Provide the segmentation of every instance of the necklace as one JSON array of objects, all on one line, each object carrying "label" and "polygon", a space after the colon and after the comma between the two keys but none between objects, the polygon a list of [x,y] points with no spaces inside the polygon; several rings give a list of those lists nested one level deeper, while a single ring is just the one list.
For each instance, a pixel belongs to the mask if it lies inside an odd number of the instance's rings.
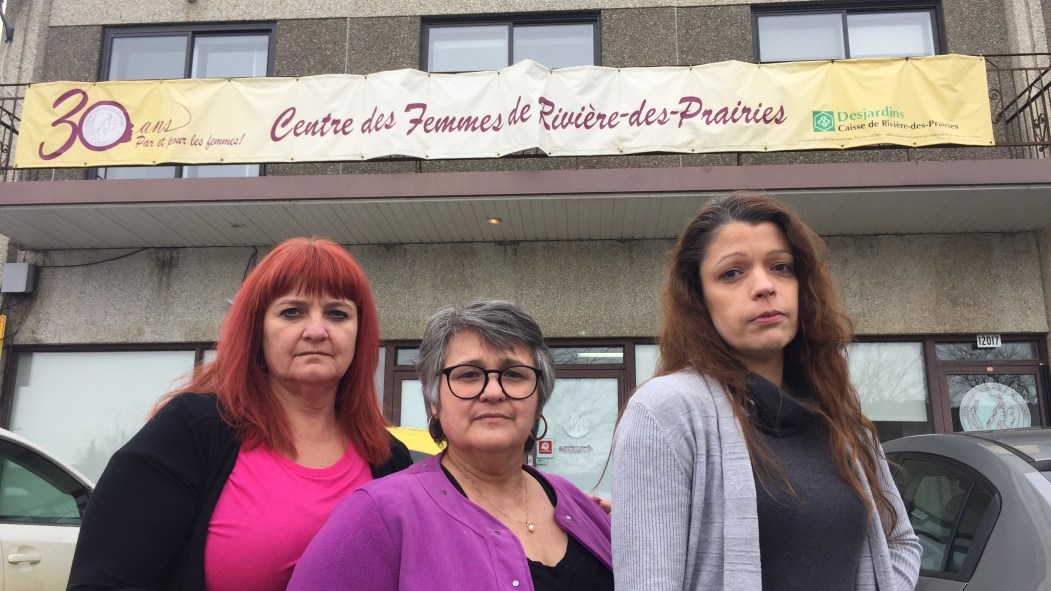
[{"label": "necklace", "polygon": [[[529,499],[525,474],[521,473],[523,497],[524,497],[525,520],[523,521],[510,516],[497,505],[477,484],[463,469],[456,465],[457,469],[465,476],[472,486],[490,505],[507,518],[516,523],[524,525],[531,534],[535,532],[535,525],[529,518]],[[450,462],[455,464],[450,457]]]}]

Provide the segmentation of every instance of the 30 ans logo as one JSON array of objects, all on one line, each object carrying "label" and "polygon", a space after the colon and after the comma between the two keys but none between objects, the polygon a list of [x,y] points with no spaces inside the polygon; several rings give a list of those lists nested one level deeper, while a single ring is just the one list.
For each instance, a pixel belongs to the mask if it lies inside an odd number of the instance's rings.
[{"label": "30 ans logo", "polygon": [[813,132],[828,132],[835,131],[835,119],[833,111],[813,111]]}]

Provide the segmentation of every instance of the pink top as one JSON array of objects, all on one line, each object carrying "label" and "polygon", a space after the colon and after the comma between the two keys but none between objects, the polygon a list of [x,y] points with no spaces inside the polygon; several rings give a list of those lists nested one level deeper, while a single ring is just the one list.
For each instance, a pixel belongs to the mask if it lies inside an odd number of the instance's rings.
[{"label": "pink top", "polygon": [[207,591],[284,591],[294,567],[307,545],[325,522],[334,506],[361,485],[372,480],[370,466],[351,445],[341,459],[328,468],[314,469],[301,466],[262,446],[249,450],[241,449],[229,478],[221,493],[211,519],[205,549],[205,578]]}]

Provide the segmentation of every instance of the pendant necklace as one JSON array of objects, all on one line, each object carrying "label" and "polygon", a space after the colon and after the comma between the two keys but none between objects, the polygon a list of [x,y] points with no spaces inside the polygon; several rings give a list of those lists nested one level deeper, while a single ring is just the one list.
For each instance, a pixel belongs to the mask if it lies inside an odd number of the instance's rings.
[{"label": "pendant necklace", "polygon": [[529,518],[529,501],[525,473],[521,472],[525,514],[525,520],[523,521],[512,517],[504,511],[484,492],[468,474],[457,465],[458,470],[464,475],[474,488],[490,505],[507,518],[516,523],[524,525],[531,534],[535,532],[535,525]]}]

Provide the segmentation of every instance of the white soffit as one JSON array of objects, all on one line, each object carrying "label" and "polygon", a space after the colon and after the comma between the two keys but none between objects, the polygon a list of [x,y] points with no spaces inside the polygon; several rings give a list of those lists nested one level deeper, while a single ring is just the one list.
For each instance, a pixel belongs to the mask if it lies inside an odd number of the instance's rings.
[{"label": "white soffit", "polygon": [[[320,235],[348,244],[423,243],[493,241],[674,239],[685,222],[713,194],[709,193],[538,195],[502,197],[457,197],[190,203],[21,206],[0,207],[0,232],[24,248],[37,249],[231,246],[273,244],[291,236]],[[1002,186],[998,187],[909,188],[772,192],[796,210],[818,233],[826,235],[1003,232],[1029,231],[1051,227],[1051,188],[1042,186]],[[501,225],[488,224],[488,217],[501,218]]]}]

